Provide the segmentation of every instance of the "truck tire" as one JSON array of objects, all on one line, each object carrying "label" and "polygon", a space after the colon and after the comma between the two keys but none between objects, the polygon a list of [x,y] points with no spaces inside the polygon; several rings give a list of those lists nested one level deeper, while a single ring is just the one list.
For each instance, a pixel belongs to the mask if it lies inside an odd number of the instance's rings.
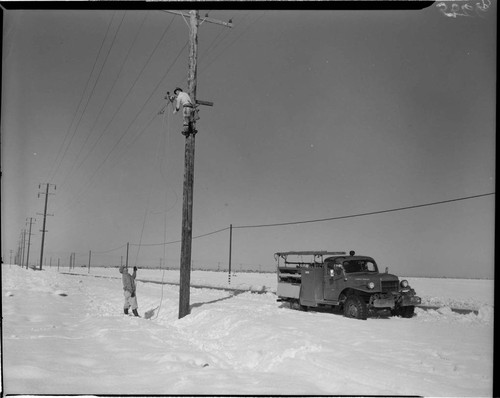
[{"label": "truck tire", "polygon": [[394,316],[400,316],[404,318],[412,318],[414,315],[415,306],[406,306],[404,307],[398,307],[391,311],[391,314]]},{"label": "truck tire", "polygon": [[290,308],[296,310],[303,311],[307,312],[308,311],[308,307],[300,304],[299,299],[290,301]]},{"label": "truck tire", "polygon": [[344,316],[346,317],[364,320],[368,319],[367,318],[367,307],[365,303],[359,296],[355,295],[351,295],[347,297],[347,298],[344,304]]}]

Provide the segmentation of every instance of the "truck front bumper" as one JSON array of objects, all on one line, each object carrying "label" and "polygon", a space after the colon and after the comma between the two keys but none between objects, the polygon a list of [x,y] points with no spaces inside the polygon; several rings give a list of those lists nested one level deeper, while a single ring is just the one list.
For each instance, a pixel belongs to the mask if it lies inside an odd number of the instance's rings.
[{"label": "truck front bumper", "polygon": [[372,302],[372,306],[375,308],[394,308],[395,304],[395,300],[392,298],[377,298],[379,299],[374,299]]},{"label": "truck front bumper", "polygon": [[413,294],[389,293],[382,293],[380,294],[376,294],[371,297],[369,302],[369,306],[373,308],[389,308],[394,309],[397,305],[397,307],[421,305],[421,298]]},{"label": "truck front bumper", "polygon": [[421,303],[421,298],[417,296],[413,295],[412,296],[408,295],[403,295],[401,299],[400,306],[411,306],[420,305]]}]

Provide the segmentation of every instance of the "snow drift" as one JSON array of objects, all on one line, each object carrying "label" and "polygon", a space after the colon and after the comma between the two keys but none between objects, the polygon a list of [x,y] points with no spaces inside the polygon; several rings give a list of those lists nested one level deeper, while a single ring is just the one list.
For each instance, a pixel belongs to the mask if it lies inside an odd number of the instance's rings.
[{"label": "snow drift", "polygon": [[[308,394],[351,395],[492,396],[493,373],[493,281],[409,278],[410,283],[426,301],[440,304],[438,310],[417,309],[415,317],[408,319],[374,316],[365,321],[348,319],[338,314],[296,311],[285,308],[276,301],[274,274],[236,274],[229,285],[226,273],[193,271],[192,284],[237,289],[232,291],[209,288],[191,288],[191,314],[178,320],[178,286],[137,282],[140,314],[154,309],[151,319],[130,317],[122,314],[123,296],[118,271],[114,269],[79,270],[81,275],[67,275],[50,268],[41,272],[5,265],[2,269],[3,351],[3,391],[7,394],[116,394],[120,395],[191,394],[303,395]],[[178,271],[139,270],[138,279],[176,282]],[[478,313],[459,314],[450,310],[458,304],[478,311]]]}]

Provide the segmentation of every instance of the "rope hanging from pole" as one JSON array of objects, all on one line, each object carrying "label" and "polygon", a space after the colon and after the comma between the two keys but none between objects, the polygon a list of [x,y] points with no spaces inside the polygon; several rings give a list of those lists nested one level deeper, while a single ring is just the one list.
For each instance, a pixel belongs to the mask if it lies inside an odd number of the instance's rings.
[{"label": "rope hanging from pole", "polygon": [[[165,266],[162,271],[161,288],[161,294],[160,301],[158,306],[145,312],[144,317],[147,319],[157,319],[159,315],[162,305],[164,293],[164,277],[166,269],[166,245],[163,245],[163,257]],[[167,118],[167,116],[169,104],[171,103],[170,98],[164,97],[167,99],[167,103],[164,108],[164,112],[163,123],[166,130],[165,138],[165,144],[158,146],[163,149],[162,158],[167,158],[165,152],[170,136],[170,113]],[[167,213],[168,209],[165,209],[164,216],[164,228],[163,232],[164,242],[166,242],[167,218]],[[163,179],[166,177],[163,175],[161,162],[159,162],[160,173]],[[165,207],[167,202],[165,199]],[[169,96],[168,92],[166,96]]]}]

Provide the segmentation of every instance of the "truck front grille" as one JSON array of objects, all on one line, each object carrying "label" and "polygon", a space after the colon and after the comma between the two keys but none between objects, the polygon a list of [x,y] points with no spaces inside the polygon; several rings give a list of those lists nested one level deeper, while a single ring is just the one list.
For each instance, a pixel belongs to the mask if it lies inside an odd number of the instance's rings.
[{"label": "truck front grille", "polygon": [[386,293],[389,292],[393,292],[398,291],[398,287],[399,283],[396,279],[395,281],[381,281],[381,284],[382,292]]}]

